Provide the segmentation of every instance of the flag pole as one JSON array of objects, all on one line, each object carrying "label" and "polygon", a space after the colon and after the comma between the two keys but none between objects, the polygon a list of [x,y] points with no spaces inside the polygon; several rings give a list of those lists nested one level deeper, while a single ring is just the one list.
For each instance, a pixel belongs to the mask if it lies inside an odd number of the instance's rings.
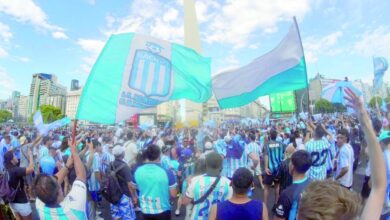
[{"label": "flag pole", "polygon": [[307,111],[310,116],[310,102],[309,87],[307,71],[306,64],[305,55],[302,43],[302,41],[300,33],[298,24],[295,16],[294,15],[293,20],[295,25],[298,33],[298,35],[300,42],[301,49],[303,54],[304,64],[305,71],[306,77],[306,84],[307,100]]}]

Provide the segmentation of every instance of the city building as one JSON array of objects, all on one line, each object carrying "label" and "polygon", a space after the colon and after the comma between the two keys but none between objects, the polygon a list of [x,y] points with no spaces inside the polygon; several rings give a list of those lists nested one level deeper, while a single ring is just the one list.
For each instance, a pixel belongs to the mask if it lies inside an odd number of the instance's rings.
[{"label": "city building", "polygon": [[77,89],[79,90],[75,90],[68,92],[68,93],[66,97],[66,106],[65,115],[71,119],[75,119],[75,118],[77,111],[78,106],[82,92],[82,88]]},{"label": "city building", "polygon": [[66,100],[66,87],[60,85],[57,81],[57,77],[52,74],[38,73],[33,75],[30,89],[29,100],[28,114],[30,115],[34,113],[40,106],[47,104],[51,104],[57,107],[61,108],[61,110],[65,110],[64,103]]},{"label": "city building", "polygon": [[70,91],[75,91],[80,89],[79,81],[75,79],[73,79],[72,81],[71,79],[71,84]]},{"label": "city building", "polygon": [[[331,84],[341,81],[340,79],[333,79],[325,78],[325,76],[321,75],[318,72],[317,75],[312,79],[310,79],[309,84],[309,91],[310,101],[313,102],[314,102],[320,99],[321,97],[321,93],[324,88]],[[299,96],[298,100],[300,98]]]},{"label": "city building", "polygon": [[14,120],[19,121],[26,122],[31,115],[28,114],[28,110],[29,104],[28,106],[29,100],[29,96],[20,96],[18,101],[18,105],[17,118]]}]

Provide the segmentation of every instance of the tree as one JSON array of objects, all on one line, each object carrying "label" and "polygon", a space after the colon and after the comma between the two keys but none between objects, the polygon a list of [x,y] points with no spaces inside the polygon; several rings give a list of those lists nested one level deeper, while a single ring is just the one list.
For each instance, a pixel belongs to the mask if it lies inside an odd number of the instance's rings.
[{"label": "tree", "polygon": [[374,97],[373,96],[369,102],[369,107],[374,108],[376,108],[376,102],[377,102],[379,107],[380,107],[382,102],[382,98],[377,96]]},{"label": "tree", "polygon": [[329,113],[334,111],[334,109],[332,103],[325,99],[322,99],[318,100],[315,104],[315,112],[320,113]]},{"label": "tree", "polygon": [[346,106],[342,105],[344,104],[338,103],[333,103],[333,108],[335,112],[345,112],[347,110]]},{"label": "tree", "polygon": [[[65,116],[61,113],[61,109],[57,107],[50,105],[41,105],[40,108],[41,113],[44,123],[50,123],[57,120],[61,119]],[[30,117],[29,121],[31,124],[33,117],[33,116],[35,113]]]},{"label": "tree", "polygon": [[12,113],[10,111],[6,110],[0,110],[0,123],[6,122],[12,118]]}]

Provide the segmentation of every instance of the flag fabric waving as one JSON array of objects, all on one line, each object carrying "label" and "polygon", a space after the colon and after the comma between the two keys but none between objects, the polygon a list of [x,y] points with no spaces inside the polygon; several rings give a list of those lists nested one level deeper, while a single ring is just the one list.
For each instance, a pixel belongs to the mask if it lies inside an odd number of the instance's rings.
[{"label": "flag fabric waving", "polygon": [[213,77],[212,81],[214,93],[216,97],[220,107],[224,109],[238,107],[245,105],[255,100],[260,96],[267,95],[274,93],[301,89],[307,87],[307,79],[305,59],[298,28],[295,18],[294,23],[287,34],[277,47],[268,53],[256,59],[246,66],[233,70],[221,73]]},{"label": "flag fabric waving", "polygon": [[134,33],[126,33],[111,36],[98,58],[91,71],[81,97],[76,118],[104,124],[111,124],[128,119],[134,114],[155,106],[166,101],[185,98],[199,103],[207,101],[211,95],[211,76],[210,59],[201,56],[191,49],[177,44]]},{"label": "flag fabric waving", "polygon": [[374,90],[375,93],[379,92],[380,88],[382,87],[383,81],[383,77],[385,72],[388,68],[388,64],[386,58],[382,57],[375,57],[373,58],[374,70],[374,80],[373,84]]}]

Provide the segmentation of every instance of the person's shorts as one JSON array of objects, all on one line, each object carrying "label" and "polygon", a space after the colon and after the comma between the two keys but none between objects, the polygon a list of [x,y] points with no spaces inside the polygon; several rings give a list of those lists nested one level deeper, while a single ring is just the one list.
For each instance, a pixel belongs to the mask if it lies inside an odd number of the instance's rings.
[{"label": "person's shorts", "polygon": [[32,212],[31,206],[30,203],[10,203],[10,206],[13,212],[18,214],[24,217],[29,216]]},{"label": "person's shorts", "polygon": [[131,220],[136,219],[136,215],[134,211],[132,202],[130,197],[127,196],[123,194],[120,200],[116,205],[112,204],[110,206],[111,214],[112,218],[117,219],[127,220]]},{"label": "person's shorts", "polygon": [[278,176],[276,175],[269,175],[266,173],[264,173],[263,176],[263,184],[269,186],[271,186],[273,182],[274,183],[279,183],[279,181],[280,181]]}]

